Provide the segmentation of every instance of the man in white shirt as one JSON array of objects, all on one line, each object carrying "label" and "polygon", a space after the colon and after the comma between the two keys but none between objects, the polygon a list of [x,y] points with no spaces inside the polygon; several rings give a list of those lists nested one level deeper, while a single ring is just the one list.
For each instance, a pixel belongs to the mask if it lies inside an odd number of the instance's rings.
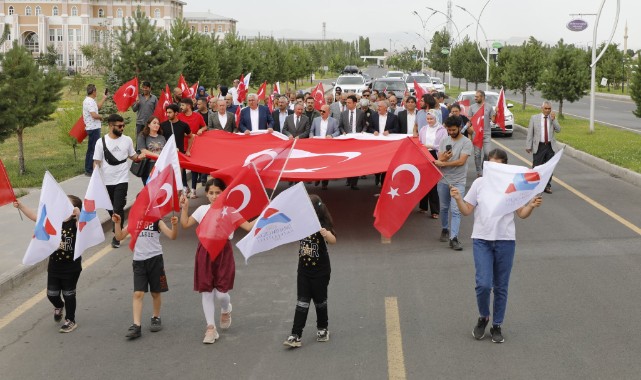
[{"label": "man in white shirt", "polygon": [[[417,107],[416,98],[410,95],[405,101],[405,109],[399,112],[398,115],[399,133],[408,135],[412,136],[415,130],[417,113],[416,110]],[[415,132],[418,133],[418,128]]]},{"label": "man in white shirt", "polygon": [[233,81],[233,85],[228,91],[232,96],[233,104],[237,106],[242,104],[242,103],[238,101],[238,86],[240,82],[237,78]]},{"label": "man in white shirt", "polygon": [[82,115],[88,137],[88,142],[85,160],[85,175],[91,177],[93,170],[93,159],[96,143],[100,138],[102,117],[99,113],[99,111],[107,97],[107,93],[105,92],[102,99],[98,105],[95,100],[97,96],[97,90],[95,84],[89,84],[87,87],[87,96],[83,102],[83,113]]},{"label": "man in white shirt", "polygon": [[[113,210],[108,210],[110,215],[114,213],[123,216],[127,197],[129,173],[129,166],[128,159],[137,160],[144,158],[144,155],[134,150],[133,142],[131,138],[122,134],[125,126],[124,119],[119,114],[113,114],[108,117],[109,133],[101,139],[96,142],[94,156],[93,155],[94,169],[101,170],[103,180],[106,186],[111,201],[113,206]],[[120,242],[114,237],[112,240],[112,248],[120,248]],[[124,224],[124,218],[121,218],[121,228]]]}]

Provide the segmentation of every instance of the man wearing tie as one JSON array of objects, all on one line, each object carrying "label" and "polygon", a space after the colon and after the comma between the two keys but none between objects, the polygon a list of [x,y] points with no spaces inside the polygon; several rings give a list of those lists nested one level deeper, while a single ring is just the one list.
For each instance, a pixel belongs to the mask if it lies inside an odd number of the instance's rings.
[{"label": "man wearing tie", "polygon": [[254,93],[247,96],[248,103],[249,105],[241,110],[239,128],[239,132],[247,134],[261,130],[267,130],[268,132],[272,132],[274,122],[267,106],[260,105],[258,104],[257,95]]},{"label": "man wearing tie", "polygon": [[347,93],[338,93],[338,89],[337,87],[336,101],[330,105],[330,116],[339,121],[341,113],[347,109],[346,107]]},{"label": "man wearing tie", "polygon": [[[542,107],[542,113],[531,117],[528,127],[526,142],[526,151],[533,154],[533,166],[537,166],[545,163],[551,159],[554,155],[553,144],[555,142],[554,133],[560,132],[561,128],[555,117],[555,113],[552,110],[550,101],[544,101]],[[551,186],[551,178],[543,192],[550,194],[552,193]]]},{"label": "man wearing tie", "polygon": [[[352,94],[347,96],[346,105],[347,109],[341,113],[339,121],[339,129],[342,134],[355,133],[362,133],[365,129],[365,116],[362,110],[358,109],[357,108],[358,101],[355,95]],[[360,190],[357,186],[359,177],[349,177],[345,186],[350,186],[352,190]]]},{"label": "man wearing tie", "polygon": [[274,123],[274,130],[279,132],[283,130],[285,121],[287,116],[293,114],[293,110],[288,109],[288,100],[286,96],[280,96],[278,99],[278,108],[273,111],[272,116]]},{"label": "man wearing tie", "polygon": [[309,138],[310,126],[309,118],[303,114],[303,108],[302,104],[295,104],[294,114],[290,115],[285,119],[284,126],[282,132],[291,139],[296,138]]},{"label": "man wearing tie", "polygon": [[[329,116],[330,114],[330,106],[326,105],[323,105],[320,110],[321,116],[320,118],[316,118],[312,121],[312,125],[310,131],[310,137],[315,137],[332,138],[340,136],[340,131],[338,126],[338,122],[334,118]],[[316,181],[315,183],[316,187],[322,181],[322,190],[327,190],[328,186],[328,180],[324,180],[320,181]]]}]

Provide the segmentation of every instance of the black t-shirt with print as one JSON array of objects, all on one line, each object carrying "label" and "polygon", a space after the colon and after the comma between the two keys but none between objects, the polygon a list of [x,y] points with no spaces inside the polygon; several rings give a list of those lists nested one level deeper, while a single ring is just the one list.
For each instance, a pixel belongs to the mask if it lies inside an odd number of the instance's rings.
[{"label": "black t-shirt with print", "polygon": [[77,223],[75,217],[70,220],[63,222],[62,227],[60,247],[50,255],[48,265],[48,273],[59,276],[70,276],[82,271],[81,257],[74,261],[74,253],[77,230]]},{"label": "black t-shirt with print", "polygon": [[[173,122],[173,134],[175,134],[176,147],[178,148],[180,152],[185,153],[184,139],[185,135],[190,135],[191,131],[189,125],[182,121]],[[160,124],[163,132],[163,135],[168,142],[172,132],[172,123],[168,120]]]},{"label": "black t-shirt with print", "polygon": [[328,253],[327,244],[320,231],[301,240],[300,240],[298,272],[306,275],[310,277],[317,277],[330,274],[331,270],[330,261]]}]

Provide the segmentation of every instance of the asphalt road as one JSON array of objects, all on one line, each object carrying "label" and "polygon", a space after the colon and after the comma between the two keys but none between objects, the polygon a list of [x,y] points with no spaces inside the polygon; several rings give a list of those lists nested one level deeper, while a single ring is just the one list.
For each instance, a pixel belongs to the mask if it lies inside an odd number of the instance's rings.
[{"label": "asphalt road", "polygon": [[[505,344],[473,340],[471,332],[477,317],[474,287],[474,271],[470,239],[472,217],[465,217],[460,230],[464,251],[454,252],[438,241],[440,222],[414,212],[389,245],[381,244],[371,216],[376,200],[372,176],[360,182],[361,191],[351,191],[342,180],[331,181],[328,192],[308,184],[308,191],[321,194],[333,214],[339,242],[330,248],[333,271],[329,291],[330,342],[315,342],[315,312],[311,310],[301,349],[291,350],[281,345],[291,329],[295,303],[297,248],[293,243],[259,255],[246,264],[236,251],[237,269],[235,289],[231,293],[234,308],[232,327],[214,345],[202,345],[205,324],[199,295],[192,291],[193,260],[196,244],[195,230],[180,231],[177,241],[162,240],[170,292],[163,294],[163,332],[148,333],[151,299],[145,299],[142,338],[127,342],[124,336],[131,321],[131,252],[124,246],[117,250],[106,248],[87,261],[79,283],[77,330],[69,334],[58,333],[51,306],[41,292],[45,285],[45,274],[0,298],[0,364],[3,379],[93,378],[274,379],[302,378],[315,379],[609,379],[638,378],[641,372],[640,289],[641,263],[641,216],[640,189],[565,156],[554,174],[570,188],[553,182],[554,194],[544,196],[544,203],[528,220],[517,220],[517,251],[504,330]],[[524,155],[524,136],[516,132],[514,137],[494,140]],[[588,198],[614,213],[610,216],[587,202]],[[524,164],[510,153],[510,164]],[[468,181],[474,174],[470,161]],[[192,207],[205,201],[202,195]]]}]

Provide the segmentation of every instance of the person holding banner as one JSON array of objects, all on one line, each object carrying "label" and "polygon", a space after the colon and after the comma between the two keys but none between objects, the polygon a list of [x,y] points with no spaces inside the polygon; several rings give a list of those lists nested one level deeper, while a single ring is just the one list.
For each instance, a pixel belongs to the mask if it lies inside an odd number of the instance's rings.
[{"label": "person holding banner", "polygon": [[[464,198],[456,187],[452,186],[450,190],[451,197],[455,199],[461,213],[466,216],[474,213],[474,222],[472,235],[473,243],[473,254],[476,271],[476,294],[479,317],[476,325],[473,330],[474,339],[480,340],[485,337],[485,330],[490,318],[490,294],[494,292],[491,334],[492,342],[497,343],[505,342],[501,328],[506,310],[509,282],[515,251],[515,235],[514,212],[493,217],[483,201],[484,197],[491,196],[484,188],[484,178],[480,177],[475,180]],[[516,215],[523,219],[529,217],[534,209],[541,205],[542,199],[539,195],[515,211]],[[507,164],[507,153],[500,149],[494,149],[488,153],[489,162]]]},{"label": "person holding banner", "polygon": [[[59,328],[59,333],[70,333],[78,327],[75,321],[76,299],[76,287],[82,269],[81,256],[74,260],[74,254],[79,215],[82,202],[77,196],[67,195],[74,208],[72,215],[63,222],[61,230],[62,238],[59,248],[49,256],[47,273],[47,297],[54,307],[54,322],[60,322],[63,317],[63,308],[65,311],[65,323]],[[26,217],[36,222],[37,212],[22,204],[20,200],[13,201],[13,206],[24,213]]]},{"label": "person holding banner", "polygon": [[312,194],[309,196],[321,226],[320,231],[301,240],[300,241],[297,283],[297,301],[291,335],[282,343],[293,348],[302,346],[301,336],[306,323],[310,304],[313,299],[317,316],[317,341],[326,343],[329,339],[327,298],[331,269],[327,246],[327,244],[336,244],[336,239],[331,214],[319,196]]},{"label": "person holding banner", "polygon": [[[221,310],[220,325],[221,329],[228,329],[231,324],[231,315],[232,309],[229,292],[233,288],[235,276],[235,262],[230,241],[227,239],[226,243],[216,258],[212,260],[210,254],[199,240],[195,258],[194,279],[194,290],[201,293],[203,310],[206,318],[207,326],[203,344],[213,344],[219,337],[215,322],[215,301],[219,302]],[[205,194],[210,203],[198,207],[191,216],[187,216],[189,201],[184,193],[180,200],[181,210],[180,222],[183,228],[189,228],[197,223],[201,223],[211,207],[226,188],[226,184],[218,178],[211,178],[205,184]],[[253,226],[254,222],[243,221],[239,226],[249,232]]]}]

